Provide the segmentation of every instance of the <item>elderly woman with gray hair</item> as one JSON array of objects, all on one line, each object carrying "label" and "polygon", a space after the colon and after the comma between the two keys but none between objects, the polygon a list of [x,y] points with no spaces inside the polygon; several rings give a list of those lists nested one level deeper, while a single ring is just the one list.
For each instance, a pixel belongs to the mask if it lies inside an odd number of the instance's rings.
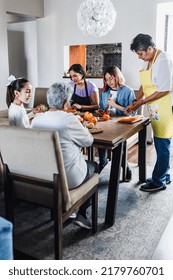
[{"label": "elderly woman with gray hair", "polygon": [[[78,187],[92,176],[94,172],[97,172],[98,167],[96,162],[85,161],[82,153],[81,148],[90,146],[93,142],[93,137],[90,133],[87,128],[84,127],[72,113],[68,113],[64,111],[64,107],[71,98],[72,90],[71,86],[65,83],[54,83],[49,87],[47,94],[47,101],[49,106],[49,110],[43,114],[41,114],[33,120],[31,127],[34,128],[54,130],[58,131],[60,138],[65,168],[69,187],[71,189]],[[80,226],[85,228],[90,229],[91,225],[87,219],[86,211],[89,205],[89,201],[87,201],[79,210],[75,223]]]}]

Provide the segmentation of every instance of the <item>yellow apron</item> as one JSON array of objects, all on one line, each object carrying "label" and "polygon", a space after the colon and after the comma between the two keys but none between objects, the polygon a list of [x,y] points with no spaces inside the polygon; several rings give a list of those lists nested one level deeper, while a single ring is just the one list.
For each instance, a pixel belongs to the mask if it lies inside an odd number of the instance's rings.
[{"label": "yellow apron", "polygon": [[[171,94],[168,94],[156,100],[149,102],[148,103],[148,109],[152,126],[154,134],[155,137],[162,138],[172,138],[173,136],[173,116],[172,109]],[[152,66],[155,60],[157,53],[157,51],[152,62],[150,69],[146,70],[140,71],[140,77],[141,83],[145,97],[147,97],[157,91],[157,86],[153,85],[152,80]]]}]

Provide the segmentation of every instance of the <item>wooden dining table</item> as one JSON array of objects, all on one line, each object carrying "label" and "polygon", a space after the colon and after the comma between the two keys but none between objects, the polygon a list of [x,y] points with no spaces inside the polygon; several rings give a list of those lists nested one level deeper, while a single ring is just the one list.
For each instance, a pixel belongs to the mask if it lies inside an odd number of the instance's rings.
[{"label": "wooden dining table", "polygon": [[105,224],[112,226],[114,224],[115,220],[117,204],[120,176],[122,158],[123,150],[124,145],[129,138],[138,132],[138,138],[139,142],[138,149],[138,155],[139,177],[139,181],[144,182],[146,179],[146,144],[147,126],[150,122],[149,118],[143,117],[140,121],[133,123],[120,123],[118,117],[115,117],[107,121],[102,121],[98,122],[96,127],[99,129],[100,133],[93,133],[94,141],[92,146],[90,150],[89,158],[93,160],[93,148],[97,147],[98,148],[103,148],[111,150],[112,156],[108,192],[106,211],[105,220]]}]

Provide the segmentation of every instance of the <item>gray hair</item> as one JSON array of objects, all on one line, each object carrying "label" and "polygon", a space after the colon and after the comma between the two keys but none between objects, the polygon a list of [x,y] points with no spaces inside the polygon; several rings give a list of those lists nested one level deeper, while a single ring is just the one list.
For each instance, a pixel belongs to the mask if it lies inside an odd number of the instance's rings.
[{"label": "gray hair", "polygon": [[139,50],[143,51],[147,51],[148,47],[150,47],[150,46],[154,48],[154,49],[156,48],[155,43],[153,39],[150,35],[147,34],[143,34],[141,33],[139,34],[133,39],[131,44],[130,47],[131,51],[135,51],[136,52]]},{"label": "gray hair", "polygon": [[73,92],[72,88],[69,84],[65,83],[59,83],[55,82],[57,83],[52,84],[48,90],[47,93],[47,102],[50,108],[59,108],[59,109],[63,108],[64,104],[71,99],[72,92]]}]

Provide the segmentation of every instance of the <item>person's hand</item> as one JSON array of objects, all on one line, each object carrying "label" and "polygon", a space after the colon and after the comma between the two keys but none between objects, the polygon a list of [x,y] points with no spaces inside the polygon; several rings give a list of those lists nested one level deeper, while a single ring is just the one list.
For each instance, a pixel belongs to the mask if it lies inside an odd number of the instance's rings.
[{"label": "person's hand", "polygon": [[48,110],[47,106],[43,105],[45,104],[41,104],[39,105],[35,108],[33,109],[33,113],[36,114],[36,113],[40,113],[44,112]]},{"label": "person's hand", "polygon": [[67,101],[64,105],[64,110],[67,111],[67,110],[72,108],[71,105],[70,101]]},{"label": "person's hand", "polygon": [[139,101],[134,101],[131,105],[127,106],[125,112],[126,114],[130,114],[131,112],[135,111],[143,104],[142,100],[137,100]]},{"label": "person's hand", "polygon": [[34,114],[43,112],[43,107],[40,105],[38,106],[37,107],[33,109],[33,112]]},{"label": "person's hand", "polygon": [[109,98],[107,103],[108,107],[114,107],[115,109],[116,105],[115,101],[110,98]]},{"label": "person's hand", "polygon": [[72,105],[72,109],[81,110],[82,109],[82,105],[80,105],[76,103]]}]

